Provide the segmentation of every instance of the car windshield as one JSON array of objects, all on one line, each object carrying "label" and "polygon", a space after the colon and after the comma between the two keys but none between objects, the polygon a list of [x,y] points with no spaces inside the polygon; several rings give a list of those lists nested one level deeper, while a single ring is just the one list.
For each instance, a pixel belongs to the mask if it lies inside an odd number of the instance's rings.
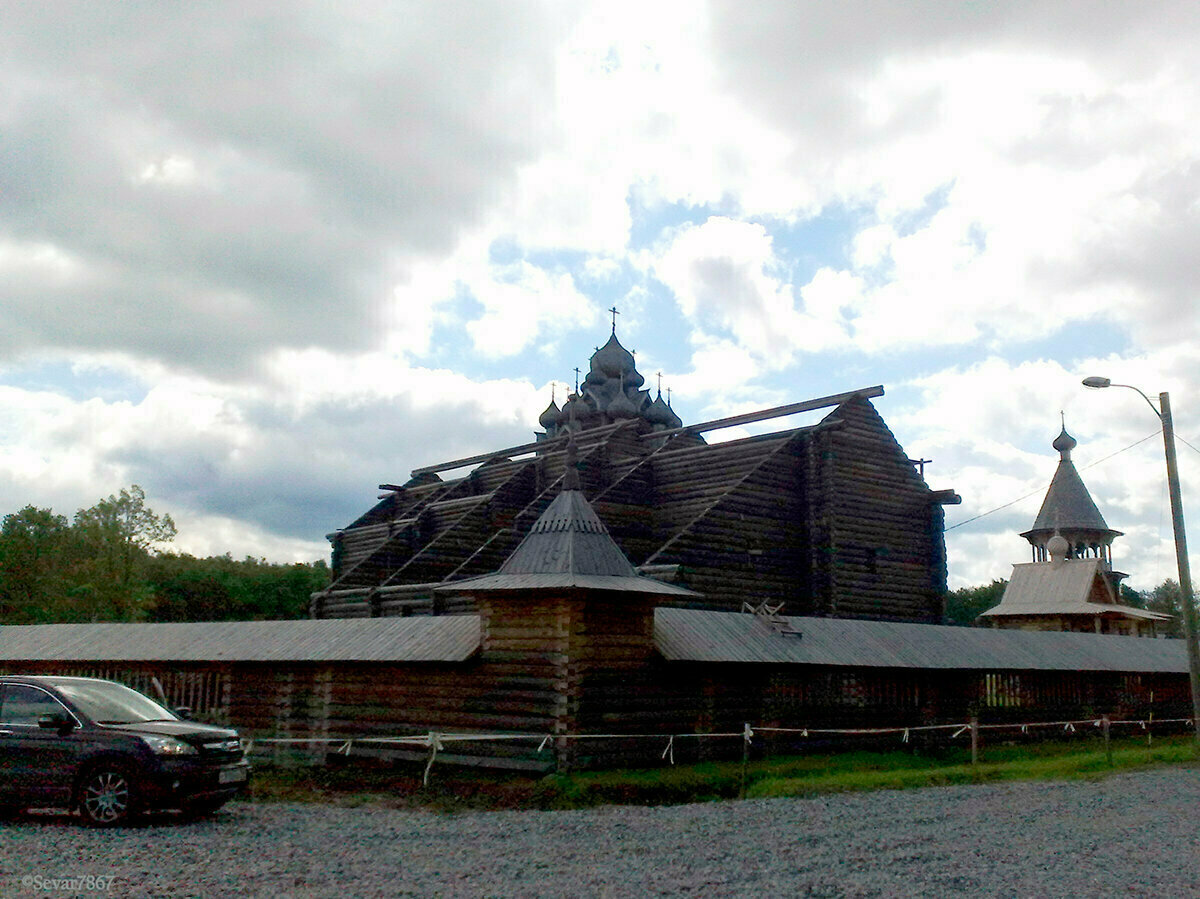
[{"label": "car windshield", "polygon": [[178,720],[176,716],[167,709],[142,694],[120,684],[102,681],[68,680],[52,680],[53,686],[95,722],[107,724],[120,724],[156,720]]}]

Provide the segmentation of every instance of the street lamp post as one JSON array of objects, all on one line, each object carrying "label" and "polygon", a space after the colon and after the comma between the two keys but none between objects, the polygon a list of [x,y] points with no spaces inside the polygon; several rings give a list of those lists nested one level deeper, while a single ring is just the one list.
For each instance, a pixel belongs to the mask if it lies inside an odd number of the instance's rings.
[{"label": "street lamp post", "polygon": [[1090,377],[1083,380],[1083,386],[1099,389],[1113,386],[1131,388],[1143,397],[1162,423],[1169,493],[1171,506],[1181,599],[1181,613],[1188,658],[1192,706],[1192,718],[1195,729],[1196,752],[1200,755],[1200,647],[1197,642],[1197,629],[1186,537],[1169,394],[1164,391],[1159,394],[1159,407],[1155,405],[1145,393],[1132,385],[1114,384],[1108,378]]}]

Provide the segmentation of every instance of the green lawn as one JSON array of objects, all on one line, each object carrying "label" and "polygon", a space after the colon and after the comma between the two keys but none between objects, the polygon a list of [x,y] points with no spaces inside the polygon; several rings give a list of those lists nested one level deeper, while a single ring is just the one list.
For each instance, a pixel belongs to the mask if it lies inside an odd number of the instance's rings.
[{"label": "green lawn", "polygon": [[749,798],[807,796],[825,793],[1020,780],[1055,780],[1103,777],[1114,772],[1169,765],[1197,765],[1192,736],[1155,737],[1151,748],[1144,738],[1113,739],[1112,766],[1099,740],[987,746],[978,765],[971,765],[969,750],[816,753],[749,762],[743,775],[740,762],[724,762],[532,777],[435,766],[428,788],[420,785],[421,766],[347,763],[337,767],[298,769],[259,769],[255,775],[250,801],[305,801],[349,805],[374,805],[448,810],[511,808],[573,808],[609,804],[669,804],[735,798],[743,794]]}]

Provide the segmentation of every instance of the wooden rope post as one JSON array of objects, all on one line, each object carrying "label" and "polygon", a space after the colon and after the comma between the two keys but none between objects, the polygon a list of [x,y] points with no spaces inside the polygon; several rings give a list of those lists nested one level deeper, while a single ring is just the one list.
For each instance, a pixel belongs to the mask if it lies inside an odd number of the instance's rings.
[{"label": "wooden rope post", "polygon": [[978,716],[972,715],[970,719],[971,763],[974,766],[978,764],[979,734],[979,725]]},{"label": "wooden rope post", "polygon": [[1152,729],[1154,709],[1153,707],[1154,699],[1154,691],[1150,690],[1149,699],[1150,707],[1146,726],[1147,734],[1147,743],[1148,757],[1152,750],[1153,738],[1152,733]]},{"label": "wooden rope post", "polygon": [[744,723],[742,755],[739,794],[739,799],[744,799],[746,794],[746,778],[750,745],[753,734],[751,727],[749,723]]},{"label": "wooden rope post", "polygon": [[1101,720],[1107,763],[1110,768],[1113,766],[1113,757],[1111,740],[1110,720],[1106,714]]},{"label": "wooden rope post", "polygon": [[423,775],[423,786],[428,786],[430,773],[440,747],[440,742],[438,733],[434,731],[430,731],[428,737],[431,749],[429,757]]}]

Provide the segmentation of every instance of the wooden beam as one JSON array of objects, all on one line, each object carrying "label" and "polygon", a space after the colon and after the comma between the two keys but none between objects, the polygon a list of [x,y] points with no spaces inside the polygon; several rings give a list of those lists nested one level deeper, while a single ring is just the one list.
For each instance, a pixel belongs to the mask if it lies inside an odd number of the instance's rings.
[{"label": "wooden beam", "polygon": [[[644,440],[657,439],[683,433],[700,433],[837,405],[856,397],[871,398],[884,395],[883,385],[876,386],[727,418],[710,421],[666,431],[651,432],[640,436]],[[555,449],[566,443],[566,435],[419,468],[412,470],[412,477],[425,473],[436,473],[481,464],[493,459],[526,455],[540,450]],[[631,419],[620,424],[627,427],[638,419]],[[586,438],[588,432],[581,432],[576,439]]]},{"label": "wooden beam", "polygon": [[411,476],[415,477],[424,473],[433,473],[450,470],[483,463],[499,457],[511,457],[525,455],[540,449],[556,448],[560,443],[565,444],[566,436],[562,436],[503,449],[487,453],[414,469]]},{"label": "wooden beam", "polygon": [[838,405],[856,398],[872,398],[881,396],[885,393],[882,384],[873,387],[822,397],[806,401],[743,414],[664,431],[651,432],[641,435],[642,440],[653,440],[685,433],[697,434],[720,429],[772,419],[789,415]]}]

